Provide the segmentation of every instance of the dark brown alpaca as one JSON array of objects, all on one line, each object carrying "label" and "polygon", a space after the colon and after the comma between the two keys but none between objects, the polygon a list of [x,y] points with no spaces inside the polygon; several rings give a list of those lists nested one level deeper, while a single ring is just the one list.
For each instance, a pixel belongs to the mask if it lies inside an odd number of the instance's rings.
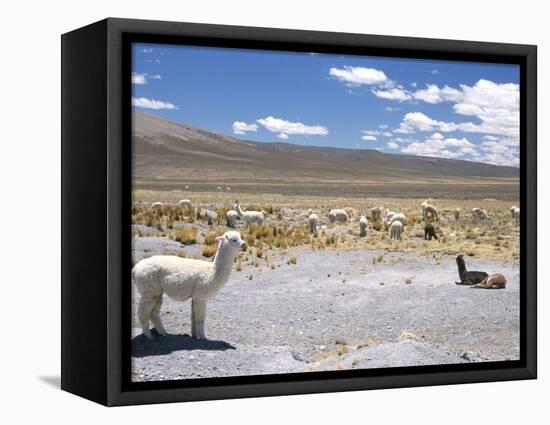
[{"label": "dark brown alpaca", "polygon": [[458,271],[461,282],[454,282],[459,285],[474,285],[479,284],[486,279],[489,275],[485,272],[475,271],[467,271],[464,259],[462,253],[456,256],[456,260],[458,267]]},{"label": "dark brown alpaca", "polygon": [[425,226],[425,231],[424,236],[425,240],[429,240],[431,241],[433,237],[436,241],[438,239],[437,235],[436,235],[434,226],[431,223],[427,223]]}]

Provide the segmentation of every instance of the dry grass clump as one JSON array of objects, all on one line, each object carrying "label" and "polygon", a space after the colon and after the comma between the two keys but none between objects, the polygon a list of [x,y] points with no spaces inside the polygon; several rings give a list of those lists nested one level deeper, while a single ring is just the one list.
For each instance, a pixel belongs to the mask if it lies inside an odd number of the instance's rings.
[{"label": "dry grass clump", "polygon": [[195,244],[198,234],[198,229],[190,227],[185,228],[176,230],[171,233],[171,238],[183,244],[188,245]]},{"label": "dry grass clump", "polygon": [[203,248],[202,253],[203,256],[208,258],[214,256],[217,251],[217,249],[215,245],[207,245]]}]

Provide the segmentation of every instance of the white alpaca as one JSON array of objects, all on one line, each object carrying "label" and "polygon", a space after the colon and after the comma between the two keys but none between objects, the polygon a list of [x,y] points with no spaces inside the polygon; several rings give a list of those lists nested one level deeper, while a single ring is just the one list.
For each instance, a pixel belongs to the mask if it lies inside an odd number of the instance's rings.
[{"label": "white alpaca", "polygon": [[230,227],[235,227],[236,223],[235,223],[239,216],[238,212],[234,210],[228,210],[226,213],[227,226]]},{"label": "white alpaca", "polygon": [[185,208],[191,206],[191,201],[188,199],[183,199],[179,201],[177,205],[182,208]]},{"label": "white alpaca", "polygon": [[427,219],[428,216],[431,216],[433,220],[438,220],[439,216],[438,210],[435,206],[431,205],[426,201],[421,204],[422,210],[423,219]]},{"label": "white alpaca", "polygon": [[511,206],[513,207],[510,207],[510,210],[512,218],[515,218],[514,214],[514,210],[515,210],[519,207],[515,206]]},{"label": "white alpaca", "polygon": [[401,233],[403,228],[403,224],[399,221],[395,221],[391,224],[390,229],[390,239],[395,240],[400,240],[401,238]]},{"label": "white alpaca", "polygon": [[396,221],[400,221],[403,226],[406,224],[406,219],[407,221],[406,215],[402,213],[396,213],[391,218],[390,217],[389,224],[391,224]]},{"label": "white alpaca", "polygon": [[258,212],[260,211],[244,211],[241,209],[239,201],[237,200],[234,205],[234,209],[236,210],[238,214],[240,219],[244,222],[247,227],[253,224],[262,225],[265,220],[265,215],[264,211]]},{"label": "white alpaca", "polygon": [[157,209],[161,208],[163,207],[163,203],[161,202],[153,202],[151,205],[152,208]]},{"label": "white alpaca", "polygon": [[359,221],[360,232],[360,236],[363,237],[367,235],[368,225],[368,221],[365,215],[361,215]]},{"label": "white alpaca", "polygon": [[329,211],[328,216],[329,220],[331,223],[338,222],[347,222],[349,221],[349,217],[346,211],[342,209],[333,209]]},{"label": "white alpaca", "polygon": [[516,207],[513,211],[512,213],[514,218],[517,224],[520,220],[520,208]]},{"label": "white alpaca", "polygon": [[192,298],[191,334],[196,339],[206,339],[205,327],[206,309],[206,304],[228,281],[237,252],[242,249],[245,245],[238,232],[229,231],[216,239],[218,249],[213,262],[182,258],[175,256],[154,256],[140,261],[132,270],[132,279],[141,295],[138,308],[138,319],[147,338],[153,338],[148,324],[150,320],[159,334],[166,335],[166,331],[163,326],[160,317],[160,312],[162,300],[164,294],[176,301],[182,302]]},{"label": "white alpaca", "polygon": [[474,220],[490,220],[490,218],[488,214],[484,209],[478,208],[473,208],[472,211],[472,216]]},{"label": "white alpaca", "polygon": [[455,221],[459,221],[460,217],[461,210],[460,208],[456,208],[455,210],[454,208],[454,215]]},{"label": "white alpaca", "polygon": [[319,223],[319,219],[318,215],[312,212],[313,213],[310,213],[308,217],[309,231],[310,233],[314,233],[317,231],[317,227]]},{"label": "white alpaca", "polygon": [[385,218],[387,223],[390,224],[391,224],[392,219],[397,213],[393,211],[389,210],[386,213]]}]

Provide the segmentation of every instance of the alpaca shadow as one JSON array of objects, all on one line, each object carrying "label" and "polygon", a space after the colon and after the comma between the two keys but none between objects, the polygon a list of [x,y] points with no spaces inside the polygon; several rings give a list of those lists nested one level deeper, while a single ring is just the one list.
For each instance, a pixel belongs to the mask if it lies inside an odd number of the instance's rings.
[{"label": "alpaca shadow", "polygon": [[165,336],[160,335],[153,330],[154,339],[150,340],[141,334],[132,339],[132,356],[137,358],[151,356],[166,355],[178,351],[204,350],[213,351],[235,350],[236,347],[227,342],[219,340],[198,340],[187,334],[179,335],[169,334]]}]

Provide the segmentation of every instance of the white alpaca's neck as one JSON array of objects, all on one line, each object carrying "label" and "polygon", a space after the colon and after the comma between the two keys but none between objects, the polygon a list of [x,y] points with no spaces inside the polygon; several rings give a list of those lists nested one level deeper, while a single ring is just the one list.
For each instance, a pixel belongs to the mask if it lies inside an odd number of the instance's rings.
[{"label": "white alpaca's neck", "polygon": [[235,207],[235,209],[241,218],[242,218],[243,214],[243,212],[239,204],[236,204]]},{"label": "white alpaca's neck", "polygon": [[215,257],[213,262],[215,270],[215,275],[214,282],[216,282],[216,287],[220,288],[225,285],[228,279],[231,272],[234,260],[235,255],[235,251],[228,247],[222,245],[218,250]]}]

